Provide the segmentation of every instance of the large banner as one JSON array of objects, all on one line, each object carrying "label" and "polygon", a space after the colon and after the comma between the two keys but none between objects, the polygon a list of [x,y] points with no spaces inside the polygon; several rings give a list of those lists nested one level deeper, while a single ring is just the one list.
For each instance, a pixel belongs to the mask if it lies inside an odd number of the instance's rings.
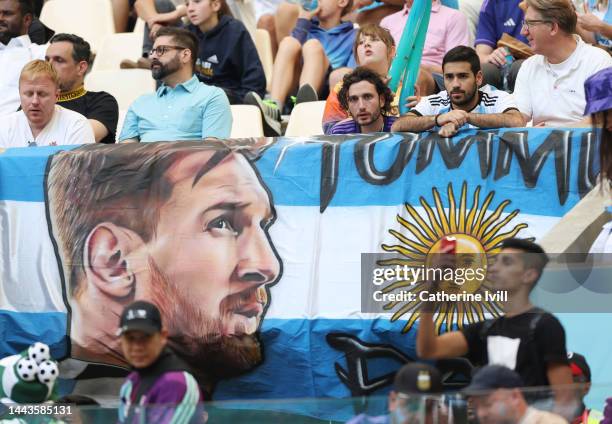
[{"label": "large banner", "polygon": [[[89,393],[114,387],[110,378],[124,375],[126,365],[115,334],[121,309],[135,299],[149,299],[159,305],[174,348],[194,367],[196,374],[213,399],[330,397],[335,398],[382,393],[389,389],[393,372],[404,362],[414,360],[418,305],[400,301],[385,303],[383,312],[367,312],[362,307],[362,253],[385,254],[390,263],[425,263],[445,235],[453,235],[463,252],[492,256],[506,237],[541,238],[593,187],[597,170],[596,145],[589,130],[516,129],[493,131],[468,131],[450,140],[427,134],[233,140],[207,143],[165,143],[10,149],[0,154],[0,320],[0,357],[19,351],[35,340],[50,344],[54,357],[62,359],[63,389]],[[495,306],[457,302],[439,314],[438,328],[460,326],[496,312]],[[460,384],[471,369],[466,360],[441,361],[447,385]],[[353,412],[321,408],[304,412],[320,417],[345,418]],[[475,293],[487,285],[486,279],[465,286]],[[382,291],[395,290],[383,284]]]}]

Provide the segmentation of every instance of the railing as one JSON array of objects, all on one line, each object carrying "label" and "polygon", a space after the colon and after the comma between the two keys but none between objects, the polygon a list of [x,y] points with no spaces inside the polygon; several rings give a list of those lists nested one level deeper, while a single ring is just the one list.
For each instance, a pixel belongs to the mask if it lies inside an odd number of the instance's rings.
[{"label": "railing", "polygon": [[[392,422],[414,424],[425,423],[458,424],[478,423],[478,417],[488,423],[501,418],[508,420],[503,422],[519,422],[527,407],[562,415],[571,420],[583,414],[581,397],[586,389],[585,385],[564,386],[556,395],[570,394],[573,402],[555,405],[555,392],[548,388],[503,389],[499,391],[485,391],[465,396],[460,392],[445,393],[440,395],[379,396],[339,399],[297,399],[218,401],[205,403],[200,409],[201,422],[216,423],[283,423],[300,424],[354,422],[358,423],[381,422],[385,415],[394,417]],[[55,403],[36,405],[5,405],[0,416],[0,422],[18,418],[27,423],[110,423],[118,421],[118,409],[114,407],[82,406]],[[588,412],[600,417],[604,409],[604,399],[612,395],[612,384],[591,386],[586,403]],[[138,407],[131,411],[132,422],[155,423],[151,416],[172,415],[176,405],[153,405],[145,407]],[[369,418],[379,417],[380,421],[366,421],[365,416]]]}]

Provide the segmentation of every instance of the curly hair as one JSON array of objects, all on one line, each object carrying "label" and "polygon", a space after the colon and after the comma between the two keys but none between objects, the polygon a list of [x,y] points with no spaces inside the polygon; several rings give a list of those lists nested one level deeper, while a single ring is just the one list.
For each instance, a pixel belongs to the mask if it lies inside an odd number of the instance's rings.
[{"label": "curly hair", "polygon": [[351,72],[345,75],[343,79],[342,86],[338,94],[338,97],[341,105],[347,112],[349,111],[348,100],[350,86],[361,81],[367,81],[374,85],[378,94],[384,96],[385,102],[381,109],[383,115],[389,115],[391,112],[391,106],[394,96],[392,92],[378,74],[364,67],[358,67]]},{"label": "curly hair", "polygon": [[[612,187],[612,132],[608,128],[608,123],[607,121],[610,117],[606,111],[597,113],[602,116],[603,126],[600,130],[600,176],[603,188],[607,181],[608,187]],[[592,120],[595,124],[595,119]]]}]

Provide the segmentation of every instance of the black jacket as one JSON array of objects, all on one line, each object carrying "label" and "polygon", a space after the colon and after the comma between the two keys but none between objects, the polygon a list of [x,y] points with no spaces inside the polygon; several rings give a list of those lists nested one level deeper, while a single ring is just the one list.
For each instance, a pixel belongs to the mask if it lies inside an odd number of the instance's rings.
[{"label": "black jacket", "polygon": [[266,82],[265,74],[254,43],[243,23],[231,17],[225,15],[220,18],[218,25],[204,33],[197,27],[191,24],[186,28],[197,36],[199,42],[199,49],[196,67],[196,74],[201,81],[207,84],[216,86],[233,92],[241,99],[250,91],[255,91],[261,96],[265,96]]}]

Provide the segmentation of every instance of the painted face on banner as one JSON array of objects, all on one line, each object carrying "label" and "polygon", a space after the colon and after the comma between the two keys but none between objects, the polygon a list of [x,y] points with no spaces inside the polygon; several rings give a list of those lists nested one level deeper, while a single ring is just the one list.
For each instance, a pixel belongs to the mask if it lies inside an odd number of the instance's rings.
[{"label": "painted face on banner", "polygon": [[174,184],[170,198],[159,208],[159,218],[154,237],[146,246],[152,273],[149,296],[159,307],[170,336],[170,343],[193,363],[199,366],[206,365],[210,372],[234,374],[249,369],[261,360],[261,349],[254,335],[259,326],[268,301],[266,286],[276,280],[280,271],[280,262],[270,240],[267,229],[275,217],[269,196],[246,159],[240,155],[230,155],[204,174],[200,175],[202,167],[210,158],[212,152],[202,152],[189,155],[175,163],[167,172],[167,177]]}]

